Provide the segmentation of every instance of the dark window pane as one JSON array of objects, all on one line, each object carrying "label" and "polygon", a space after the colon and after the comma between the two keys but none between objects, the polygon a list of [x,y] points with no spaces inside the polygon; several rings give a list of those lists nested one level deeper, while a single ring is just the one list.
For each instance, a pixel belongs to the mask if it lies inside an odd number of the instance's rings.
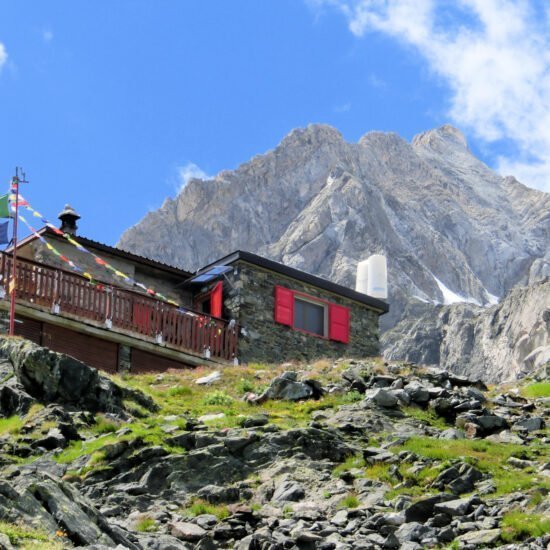
[{"label": "dark window pane", "polygon": [[296,298],[295,300],[294,317],[294,327],[323,336],[325,335],[325,309],[323,305],[316,304]]}]

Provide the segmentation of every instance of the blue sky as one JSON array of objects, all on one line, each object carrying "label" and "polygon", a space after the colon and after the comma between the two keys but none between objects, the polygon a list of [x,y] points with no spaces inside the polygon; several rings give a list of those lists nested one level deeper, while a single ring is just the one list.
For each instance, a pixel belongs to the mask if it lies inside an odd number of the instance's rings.
[{"label": "blue sky", "polygon": [[7,185],[16,165],[23,165],[30,181],[23,192],[30,202],[52,220],[68,201],[82,214],[81,233],[111,244],[150,209],[159,207],[166,196],[174,196],[186,174],[217,174],[275,146],[291,129],[315,122],[331,123],[351,142],[370,130],[394,131],[408,139],[417,133],[451,121],[464,131],[474,152],[504,173],[515,173],[527,184],[547,189],[550,116],[548,111],[549,69],[544,47],[548,45],[548,12],[543,1],[465,0],[461,2],[332,0],[156,0],[81,1],[0,0],[0,176]]}]

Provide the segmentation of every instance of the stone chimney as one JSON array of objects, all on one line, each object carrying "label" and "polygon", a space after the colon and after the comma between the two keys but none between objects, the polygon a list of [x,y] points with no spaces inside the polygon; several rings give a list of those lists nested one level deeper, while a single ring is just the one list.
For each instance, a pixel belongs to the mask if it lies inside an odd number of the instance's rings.
[{"label": "stone chimney", "polygon": [[59,214],[58,218],[61,222],[60,230],[71,235],[75,236],[78,228],[76,222],[80,217],[72,207],[68,204],[66,204],[64,210]]}]

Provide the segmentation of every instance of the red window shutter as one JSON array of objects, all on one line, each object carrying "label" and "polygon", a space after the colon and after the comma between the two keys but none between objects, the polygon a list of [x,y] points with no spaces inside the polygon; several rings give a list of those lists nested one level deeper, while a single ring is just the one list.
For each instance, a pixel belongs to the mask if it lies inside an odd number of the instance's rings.
[{"label": "red window shutter", "polygon": [[211,292],[211,314],[213,317],[222,318],[222,302],[223,286],[223,282],[218,282]]},{"label": "red window shutter", "polygon": [[275,322],[290,326],[293,326],[294,314],[294,292],[284,287],[276,286],[275,289],[275,305],[274,318]]},{"label": "red window shutter", "polygon": [[345,343],[349,343],[350,323],[350,312],[348,308],[334,304],[330,304],[329,315],[329,339]]}]

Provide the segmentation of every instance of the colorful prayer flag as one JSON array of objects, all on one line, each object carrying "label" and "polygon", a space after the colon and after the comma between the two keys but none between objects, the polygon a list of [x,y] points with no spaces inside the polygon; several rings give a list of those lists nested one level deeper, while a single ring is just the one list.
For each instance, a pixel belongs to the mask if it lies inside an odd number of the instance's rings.
[{"label": "colorful prayer flag", "polygon": [[9,200],[8,198],[8,194],[7,194],[0,196],[0,218],[8,218],[12,217],[10,210]]}]

